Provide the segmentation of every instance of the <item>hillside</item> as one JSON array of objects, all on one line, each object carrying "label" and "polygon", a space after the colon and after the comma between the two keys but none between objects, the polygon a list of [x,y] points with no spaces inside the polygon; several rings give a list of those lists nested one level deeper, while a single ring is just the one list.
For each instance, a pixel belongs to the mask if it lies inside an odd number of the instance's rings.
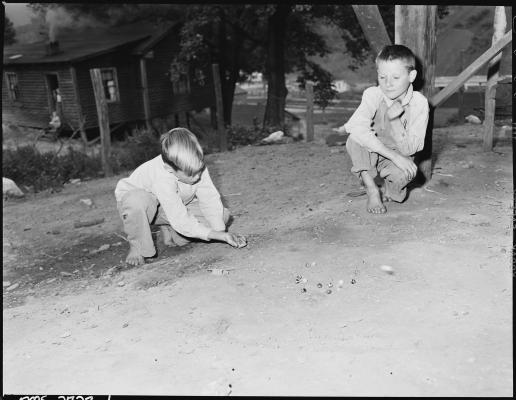
[{"label": "hillside", "polygon": [[[464,50],[464,66],[466,67],[486,50],[491,44],[493,29],[494,6],[450,6],[448,15],[438,21],[437,30],[437,55],[436,76],[453,76],[461,73],[461,50]],[[332,53],[324,57],[313,57],[312,59],[319,62],[338,79],[343,79],[349,82],[373,81],[376,79],[374,65],[361,65],[357,71],[353,71],[348,67],[353,61],[349,55],[345,54],[345,43],[342,39],[337,28],[326,24],[322,24],[316,28],[319,33],[323,34]],[[510,54],[510,46],[504,53],[501,69],[501,74],[510,74],[512,70]],[[512,7],[506,7],[506,11],[508,23],[508,29],[510,29],[512,17]],[[487,70],[485,66],[476,74],[485,74]]]},{"label": "hillside", "polygon": [[[466,67],[491,46],[493,30],[494,6],[450,6],[448,15],[438,22],[437,55],[436,76],[454,76],[461,72],[461,50],[464,50],[464,67]],[[511,74],[510,46],[504,52],[501,68],[501,74]],[[512,17],[512,7],[506,7],[508,26],[506,30],[510,29]],[[477,74],[486,74],[488,68],[484,66]]]}]

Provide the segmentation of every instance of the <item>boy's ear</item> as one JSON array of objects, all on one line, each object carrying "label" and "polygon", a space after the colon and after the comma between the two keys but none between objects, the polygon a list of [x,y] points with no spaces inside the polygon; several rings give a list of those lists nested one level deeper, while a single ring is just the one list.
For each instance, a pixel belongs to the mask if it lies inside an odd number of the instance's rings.
[{"label": "boy's ear", "polygon": [[417,75],[417,70],[414,69],[409,72],[409,79],[411,83],[413,83]]}]

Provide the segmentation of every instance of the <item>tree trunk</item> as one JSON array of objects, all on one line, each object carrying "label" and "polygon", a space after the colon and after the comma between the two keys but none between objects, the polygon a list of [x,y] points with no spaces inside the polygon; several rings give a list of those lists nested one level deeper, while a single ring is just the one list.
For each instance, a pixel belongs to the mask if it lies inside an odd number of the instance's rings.
[{"label": "tree trunk", "polygon": [[238,77],[239,77],[240,65],[240,54],[243,43],[243,37],[233,30],[230,42],[227,46],[226,60],[227,60],[226,64],[228,68],[228,77],[223,88],[224,110],[224,119],[226,126],[230,126],[232,119],[232,107],[234,99],[234,94]]},{"label": "tree trunk", "polygon": [[287,17],[291,11],[290,6],[285,4],[278,4],[274,13],[268,19],[267,46],[266,75],[268,84],[267,95],[267,101],[264,119],[264,127],[282,128],[284,121],[284,117],[285,101],[287,93],[285,82],[285,66],[284,53]]}]

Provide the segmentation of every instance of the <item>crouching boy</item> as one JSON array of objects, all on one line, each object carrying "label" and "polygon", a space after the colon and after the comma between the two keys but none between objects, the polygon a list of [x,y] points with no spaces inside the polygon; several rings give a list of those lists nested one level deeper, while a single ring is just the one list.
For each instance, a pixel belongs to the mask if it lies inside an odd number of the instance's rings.
[{"label": "crouching boy", "polygon": [[183,245],[189,242],[188,238],[196,238],[208,241],[214,240],[223,241],[234,247],[244,247],[247,243],[245,237],[226,232],[226,227],[229,217],[229,211],[223,207],[220,196],[211,179],[205,163],[202,149],[194,134],[183,128],[175,128],[161,136],[161,154],[137,167],[130,176],[119,181],[115,190],[117,205],[130,248],[126,260],[127,264],[136,265],[143,264],[145,258],[154,256],[156,252],[151,233],[150,224],[161,225],[162,236],[166,245]]},{"label": "crouching boy", "polygon": [[[403,202],[406,196],[406,185],[416,177],[417,167],[413,160],[415,153],[423,149],[429,115],[428,100],[420,93],[413,90],[412,84],[416,78],[415,57],[410,49],[401,45],[390,45],[383,48],[376,58],[376,63],[378,78],[378,86],[370,87],[364,91],[361,103],[347,123],[338,130],[350,133],[346,146],[352,162],[352,172],[361,180],[368,194],[367,211],[376,214],[386,212],[385,201]],[[378,173],[385,181],[380,191],[374,180]]]}]

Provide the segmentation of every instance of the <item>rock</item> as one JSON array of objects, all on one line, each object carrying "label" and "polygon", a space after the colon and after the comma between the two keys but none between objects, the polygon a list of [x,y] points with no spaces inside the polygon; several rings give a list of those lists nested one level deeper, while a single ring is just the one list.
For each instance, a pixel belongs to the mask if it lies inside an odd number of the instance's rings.
[{"label": "rock", "polygon": [[102,218],[98,218],[100,219],[96,219],[85,221],[75,221],[74,224],[74,228],[78,228],[92,226],[105,222],[103,221],[106,219]]},{"label": "rock", "polygon": [[60,274],[63,276],[73,276],[73,274],[65,271],[61,271]]},{"label": "rock", "polygon": [[71,179],[70,178],[69,183],[74,184],[79,184],[81,183],[81,179],[77,178],[78,179]]},{"label": "rock", "polygon": [[59,337],[64,338],[71,336],[71,332],[69,331],[64,332],[61,336]]},{"label": "rock", "polygon": [[277,131],[270,134],[270,135],[265,138],[261,140],[261,142],[266,143],[271,143],[280,141],[283,137],[284,135],[283,131]]},{"label": "rock", "polygon": [[475,124],[481,124],[481,119],[474,115],[468,115],[465,119],[467,122]]},{"label": "rock", "polygon": [[85,198],[84,199],[80,199],[80,202],[84,204],[89,207],[92,207],[93,205],[93,201],[91,199]]},{"label": "rock", "polygon": [[18,283],[16,283],[6,288],[6,291],[11,291],[19,287],[20,284]]},{"label": "rock", "polygon": [[19,189],[19,188],[15,183],[15,182],[8,178],[3,177],[2,183],[3,189],[3,195],[5,196],[22,197],[26,195]]},{"label": "rock", "polygon": [[381,264],[380,269],[383,271],[389,274],[393,274],[394,272],[393,268],[391,266],[387,265],[382,265]]},{"label": "rock", "polygon": [[7,287],[11,285],[11,282],[7,281],[3,281],[3,287]]},{"label": "rock", "polygon": [[110,245],[109,244],[105,244],[101,246],[100,246],[98,250],[98,252],[104,251],[109,249],[110,247]]},{"label": "rock", "polygon": [[126,284],[125,283],[124,281],[120,281],[119,283],[118,281],[118,286],[121,287],[122,287]]}]

